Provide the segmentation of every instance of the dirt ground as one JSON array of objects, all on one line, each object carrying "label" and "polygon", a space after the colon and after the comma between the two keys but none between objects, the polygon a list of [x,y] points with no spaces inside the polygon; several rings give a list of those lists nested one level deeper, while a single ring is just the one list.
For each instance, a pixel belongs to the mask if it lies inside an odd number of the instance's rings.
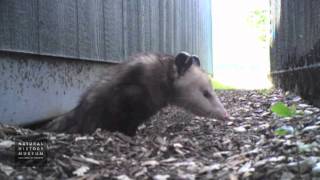
[{"label": "dirt ground", "polygon": [[[41,133],[33,131],[5,125],[0,125],[0,179],[115,179],[119,180],[142,179],[166,180],[173,179],[228,179],[232,180],[243,179],[279,179],[283,180],[298,179],[320,179],[320,109],[310,105],[298,96],[278,90],[268,91],[234,91],[218,91],[219,96],[233,118],[226,121],[197,117],[177,107],[169,107],[162,110],[152,118],[152,120],[141,126],[136,136],[131,138],[118,133],[114,133],[98,130],[94,133],[86,136],[74,134]],[[20,143],[22,137],[28,137],[35,140],[46,139],[48,147],[46,161],[37,164],[32,160],[21,163],[15,160],[17,154],[15,150],[18,140]],[[281,118],[270,112],[270,105],[280,101],[290,105],[295,104],[299,115],[289,118]],[[287,135],[276,135],[275,130],[279,128],[286,129]]]}]

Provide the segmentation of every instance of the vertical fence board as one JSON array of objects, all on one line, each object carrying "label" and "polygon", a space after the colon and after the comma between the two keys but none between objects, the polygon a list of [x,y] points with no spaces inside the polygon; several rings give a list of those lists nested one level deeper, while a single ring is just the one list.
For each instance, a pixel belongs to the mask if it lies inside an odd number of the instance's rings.
[{"label": "vertical fence board", "polygon": [[19,51],[26,52],[33,52],[37,53],[39,49],[38,44],[38,4],[37,0],[31,0],[27,1],[10,1],[9,10],[10,31],[11,35],[11,48]]},{"label": "vertical fence board", "polygon": [[159,19],[159,1],[161,0],[150,0],[150,9],[151,27],[151,51],[154,52],[158,52],[159,50],[159,43],[160,39],[159,34],[160,34]]},{"label": "vertical fence board", "polygon": [[209,55],[211,51],[210,47],[211,39],[209,39],[211,33],[210,0],[95,0],[90,1],[82,0],[31,0],[27,2],[16,0],[2,0],[0,3],[0,50],[20,51],[44,55],[50,55],[59,57],[76,58],[90,60],[106,61],[110,60],[115,61],[125,59],[130,55],[140,52],[156,52],[174,54],[180,51],[187,51],[191,53],[198,54],[202,57]]},{"label": "vertical fence board", "polygon": [[175,6],[174,13],[174,40],[175,38],[174,45],[175,45],[174,48],[176,52],[181,51],[181,30],[182,26],[181,25],[182,23],[180,18],[181,16],[181,0],[175,0],[174,3],[174,8]]},{"label": "vertical fence board", "polygon": [[174,1],[170,0],[167,0],[166,9],[167,9],[166,24],[166,52],[172,54],[174,53],[174,45],[175,47],[174,40],[174,11],[175,13]]},{"label": "vertical fence board", "polygon": [[1,0],[0,3],[0,49],[5,50],[11,49],[10,48],[10,36],[11,38],[10,29],[10,21],[8,17],[9,17],[9,11],[10,13],[9,5],[11,0]]},{"label": "vertical fence board", "polygon": [[139,12],[139,20],[138,18],[139,24],[139,41],[140,41],[139,45],[139,49],[143,52],[145,52],[150,51],[151,47],[151,27],[150,10],[149,12],[150,5],[150,1],[148,0],[140,0],[138,1],[139,5],[138,4]]},{"label": "vertical fence board", "polygon": [[62,56],[69,57],[79,57],[78,36],[76,0],[40,0],[39,3],[40,35],[40,53],[45,54]]},{"label": "vertical fence board", "polygon": [[166,6],[167,0],[160,0],[159,3],[159,35],[159,52],[163,52],[162,53],[166,52],[166,28],[167,24],[166,21],[167,11]]},{"label": "vertical fence board", "polygon": [[273,81],[277,87],[283,88],[286,90],[294,91],[310,101],[316,105],[320,106],[320,84],[318,80],[320,71],[320,34],[319,30],[320,22],[320,14],[319,10],[320,6],[320,1],[308,0],[303,1],[297,0],[272,0],[271,12],[273,16],[271,23],[273,28],[273,39],[270,50],[271,72]]},{"label": "vertical fence board", "polygon": [[79,41],[79,54],[80,58],[85,58],[102,60],[106,58],[105,57],[104,50],[105,50],[104,43],[104,33],[103,4],[102,0],[93,0],[89,1],[85,0],[78,0],[78,19],[79,37],[78,35]]},{"label": "vertical fence board", "polygon": [[121,60],[125,58],[125,51],[127,50],[127,46],[124,41],[124,34],[125,36],[124,31],[126,31],[126,27],[124,27],[124,21],[127,20],[123,17],[125,16],[123,8],[125,0],[104,0],[103,3],[104,35],[105,56],[106,60]]},{"label": "vertical fence board", "polygon": [[127,18],[128,34],[128,54],[131,55],[139,52],[139,35],[138,16],[138,1],[134,1],[128,0],[127,4],[128,6]]}]

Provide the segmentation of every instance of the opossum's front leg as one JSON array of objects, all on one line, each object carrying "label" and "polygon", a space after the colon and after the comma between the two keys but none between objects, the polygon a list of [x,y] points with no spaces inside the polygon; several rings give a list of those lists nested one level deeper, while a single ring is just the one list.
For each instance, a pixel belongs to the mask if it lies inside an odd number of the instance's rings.
[{"label": "opossum's front leg", "polygon": [[118,113],[120,113],[118,117],[121,117],[118,122],[119,124],[119,131],[129,136],[133,136],[135,135],[139,125],[146,121],[150,116],[154,113],[152,109],[151,100],[149,93],[144,88],[137,85],[126,85],[125,87],[121,88],[121,98],[120,107],[121,111]]},{"label": "opossum's front leg", "polygon": [[128,136],[132,136],[131,137],[136,135],[136,133],[138,126],[131,126],[133,125],[130,126],[126,125],[125,127],[121,128],[120,132],[121,132]]}]

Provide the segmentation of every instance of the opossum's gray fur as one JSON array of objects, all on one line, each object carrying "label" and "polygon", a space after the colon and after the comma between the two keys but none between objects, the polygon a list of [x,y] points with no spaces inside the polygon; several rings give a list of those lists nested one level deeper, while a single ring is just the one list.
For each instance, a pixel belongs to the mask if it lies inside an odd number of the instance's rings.
[{"label": "opossum's gray fur", "polygon": [[[199,66],[200,62],[198,58],[181,52],[178,56],[165,55],[159,54],[140,54],[130,57],[129,61],[112,67],[107,69],[107,75],[90,87],[83,95],[78,105],[71,111],[59,117],[41,125],[40,129],[59,132],[80,133],[89,133],[93,132],[98,128],[105,129],[111,131],[118,131],[130,136],[135,135],[138,126],[163,107],[173,102],[175,97],[179,97],[181,92],[178,92],[174,87],[174,83],[192,66]],[[181,62],[176,60],[181,58]]]},{"label": "opossum's gray fur", "polygon": [[112,131],[119,131],[129,135],[134,135],[138,126],[149,117],[157,112],[161,108],[167,105],[170,101],[173,92],[171,88],[174,76],[173,56],[150,54],[144,54],[135,56],[130,58],[129,62],[108,69],[108,75],[99,81],[88,90],[83,96],[78,106],[73,110],[67,114],[55,120],[48,124],[47,128],[55,131],[85,133],[92,132],[98,128],[106,129]]}]

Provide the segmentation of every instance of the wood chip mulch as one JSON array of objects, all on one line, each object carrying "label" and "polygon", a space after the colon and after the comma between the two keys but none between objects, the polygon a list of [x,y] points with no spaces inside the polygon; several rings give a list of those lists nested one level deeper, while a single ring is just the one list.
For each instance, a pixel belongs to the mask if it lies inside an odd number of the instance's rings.
[{"label": "wood chip mulch", "polygon": [[[87,135],[71,134],[59,134],[47,132],[38,132],[7,125],[0,125],[0,179],[114,179],[118,180],[145,179],[163,180],[176,179],[228,179],[232,180],[243,179],[279,179],[283,180],[298,179],[320,179],[320,109],[309,104],[298,96],[280,90],[250,91],[231,90],[217,92],[231,115],[231,119],[226,121],[197,117],[179,108],[172,106],[164,109],[154,116],[152,120],[139,127],[139,131],[135,137],[128,137],[120,133],[112,133],[98,129],[92,134]],[[36,165],[32,160],[21,164],[15,160],[17,154],[15,150],[17,143],[24,137],[33,138],[34,140],[46,138],[48,147],[46,161]],[[278,101],[290,105],[295,105],[298,113],[293,117],[280,118],[270,111],[270,106]],[[280,128],[286,129],[287,135],[278,135],[274,132]]]}]

